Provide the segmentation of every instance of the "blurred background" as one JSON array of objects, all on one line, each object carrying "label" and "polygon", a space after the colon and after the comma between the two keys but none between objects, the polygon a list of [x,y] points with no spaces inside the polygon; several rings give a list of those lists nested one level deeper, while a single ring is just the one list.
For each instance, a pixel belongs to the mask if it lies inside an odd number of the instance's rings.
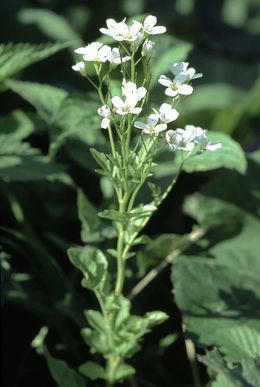
[{"label": "blurred background", "polygon": [[[188,55],[188,61],[205,76],[196,82],[194,94],[183,102],[180,125],[190,123],[212,130],[230,134],[248,152],[259,149],[260,87],[259,73],[260,43],[260,0],[92,0],[88,1],[78,0],[2,0],[0,18],[1,39],[3,43],[12,42],[46,43],[72,41],[72,47],[26,69],[19,76],[22,80],[43,83],[62,88],[71,93],[91,91],[90,85],[71,69],[76,59],[73,49],[100,38],[99,28],[104,25],[107,18],[121,20],[125,17],[148,14],[157,15],[158,24],[167,26],[167,35],[164,40],[165,46],[158,47],[160,63],[171,62],[171,52],[180,57]],[[79,227],[75,206],[75,193],[69,186],[54,189],[46,183],[44,190],[40,182],[33,182],[29,190],[23,183],[11,186],[18,198],[22,198],[27,216],[36,234],[43,235],[46,229],[59,235],[59,240],[44,240],[52,254],[57,257],[65,272],[69,272],[72,268],[62,254],[71,241],[79,243]],[[3,355],[4,387],[37,386],[54,386],[43,361],[30,349],[30,342],[43,324],[43,319],[39,314],[30,312],[18,304],[6,302],[4,306],[3,325]],[[149,224],[146,231],[151,236],[164,232],[182,234],[191,230],[193,220],[181,213],[180,207],[185,196],[197,190],[212,174],[183,175],[174,192],[174,204],[171,195],[164,203],[159,214]],[[151,370],[149,364],[155,340],[142,354],[145,363],[143,375],[151,373],[152,386],[167,386],[174,364],[174,379],[177,386],[191,385],[192,379],[183,343],[178,341],[169,349],[160,349],[167,368]],[[69,164],[69,172],[78,185],[84,188],[92,203],[100,204],[102,193],[110,197],[103,186],[97,191],[98,179],[93,172],[85,170],[86,163],[80,153],[75,154],[66,143],[57,154],[58,161]],[[170,283],[167,272],[161,283],[154,286],[153,291],[140,298],[140,306],[154,298],[154,307],[168,309],[171,302]],[[15,93],[6,90],[0,106],[1,117],[7,115],[15,109],[33,111],[32,107]],[[30,138],[31,143],[45,153],[48,147],[48,137],[44,131],[44,125],[40,121],[38,130]],[[2,213],[6,226],[13,227],[14,220],[4,198]],[[182,321],[174,305],[175,320],[169,322],[177,333]],[[22,261],[16,265],[20,271],[27,271]],[[201,367],[202,378],[206,382],[205,370]],[[46,195],[50,198],[49,203],[42,204]],[[75,329],[75,339],[81,340]],[[64,202],[72,204],[69,208],[64,206]],[[38,214],[37,218],[33,218],[34,209]],[[68,360],[77,362],[77,357]],[[85,349],[80,348],[83,354]]]}]

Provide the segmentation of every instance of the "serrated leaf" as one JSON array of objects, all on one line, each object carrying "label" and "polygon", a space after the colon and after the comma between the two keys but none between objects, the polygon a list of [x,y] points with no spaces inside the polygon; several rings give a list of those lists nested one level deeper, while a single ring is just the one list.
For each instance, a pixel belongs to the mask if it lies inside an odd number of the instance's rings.
[{"label": "serrated leaf", "polygon": [[81,365],[80,365],[78,369],[80,373],[81,373],[87,377],[92,380],[102,379],[106,380],[106,372],[104,368],[100,365],[97,363],[90,361],[89,361],[85,363]]},{"label": "serrated leaf", "polygon": [[5,180],[14,181],[28,181],[39,180],[56,175],[65,171],[63,166],[50,161],[48,157],[44,156],[41,156],[39,150],[31,147],[28,143],[17,140],[11,135],[0,135],[0,178]]},{"label": "serrated leaf", "polygon": [[68,366],[68,365],[65,361],[48,356],[47,359],[47,363],[51,374],[57,385],[57,386],[62,387],[86,387],[86,384],[84,380],[75,370]]},{"label": "serrated leaf", "polygon": [[39,45],[27,43],[18,43],[16,44],[10,43],[6,44],[0,44],[0,82],[8,78],[20,71],[26,67],[36,62],[40,61],[57,52],[67,47],[68,47],[68,43],[55,43],[39,44]]},{"label": "serrated leaf", "polygon": [[22,140],[24,139],[44,125],[44,123],[34,114],[30,112],[26,112],[19,110],[13,110],[10,114],[0,117],[0,133],[11,136],[15,140]]},{"label": "serrated leaf", "polygon": [[215,132],[212,131],[208,133],[209,140],[213,143],[221,143],[222,147],[214,152],[210,151],[206,151],[199,155],[192,157],[185,162],[183,167],[184,171],[189,173],[194,172],[206,171],[215,169],[223,167],[236,170],[242,174],[245,174],[247,165],[245,155],[242,149],[238,143],[233,140],[227,135],[223,133]]},{"label": "serrated leaf", "polygon": [[65,90],[55,87],[48,85],[30,82],[27,82],[15,80],[9,80],[5,83],[12,91],[18,94],[27,101],[34,106],[40,116],[44,120],[48,123],[51,123],[55,115],[60,107],[62,102],[68,94]]}]

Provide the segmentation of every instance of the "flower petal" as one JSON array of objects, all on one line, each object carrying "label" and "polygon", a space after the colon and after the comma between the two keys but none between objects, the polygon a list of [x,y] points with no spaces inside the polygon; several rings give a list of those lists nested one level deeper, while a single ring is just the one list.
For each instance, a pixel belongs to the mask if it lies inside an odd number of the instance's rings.
[{"label": "flower petal", "polygon": [[169,88],[166,89],[165,92],[166,95],[172,97],[174,97],[178,95],[178,91],[174,90],[173,89],[169,87]]},{"label": "flower petal", "polygon": [[143,24],[144,26],[145,31],[146,29],[149,30],[153,28],[157,23],[157,18],[154,16],[150,15],[146,17]]},{"label": "flower petal", "polygon": [[181,86],[180,84],[178,90],[180,94],[184,95],[188,95],[192,94],[193,90],[193,87],[191,85],[183,84]]},{"label": "flower petal", "polygon": [[101,122],[101,128],[106,129],[107,129],[110,123],[110,119],[108,118],[103,118]]},{"label": "flower petal", "polygon": [[140,121],[135,121],[134,123],[134,127],[141,129],[144,129],[148,126],[146,124]]},{"label": "flower petal", "polygon": [[151,35],[161,34],[166,32],[166,27],[162,26],[156,26],[155,28],[154,26],[150,32]]},{"label": "flower petal", "polygon": [[164,75],[161,75],[159,79],[158,78],[158,83],[162,84],[163,86],[170,87],[172,84],[173,83],[171,79]]},{"label": "flower petal", "polygon": [[112,104],[116,107],[114,108],[121,109],[124,104],[124,103],[120,97],[116,96],[114,96],[111,100]]},{"label": "flower petal", "polygon": [[160,124],[155,127],[155,131],[158,133],[163,131],[167,129],[167,125],[165,124]]}]

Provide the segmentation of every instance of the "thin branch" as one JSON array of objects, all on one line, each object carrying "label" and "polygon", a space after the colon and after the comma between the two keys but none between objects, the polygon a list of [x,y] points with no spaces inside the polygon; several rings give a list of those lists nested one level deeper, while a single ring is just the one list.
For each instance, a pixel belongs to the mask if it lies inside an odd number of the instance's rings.
[{"label": "thin branch", "polygon": [[[186,246],[182,249],[176,249],[171,252],[158,266],[154,268],[146,274],[146,276],[138,283],[134,287],[129,294],[128,297],[131,300],[137,296],[143,289],[161,273],[167,266],[173,262],[174,258],[181,254],[182,251],[188,247]],[[195,229],[197,230],[191,232],[187,237],[188,241],[189,244],[194,242],[204,235],[204,231],[201,229]]]}]

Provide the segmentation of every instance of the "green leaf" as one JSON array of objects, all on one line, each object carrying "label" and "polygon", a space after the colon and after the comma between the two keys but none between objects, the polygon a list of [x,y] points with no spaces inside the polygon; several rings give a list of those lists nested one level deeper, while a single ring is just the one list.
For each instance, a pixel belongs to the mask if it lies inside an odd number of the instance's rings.
[{"label": "green leaf", "polygon": [[109,161],[105,154],[100,152],[95,149],[91,148],[90,150],[92,154],[92,155],[96,161],[101,167],[104,171],[110,172],[111,170],[110,162]]},{"label": "green leaf", "polygon": [[4,180],[13,181],[27,181],[40,180],[49,177],[54,177],[64,171],[64,167],[60,165],[50,161],[48,157],[40,155],[39,150],[31,147],[28,143],[21,142],[12,135],[0,135],[0,178]]},{"label": "green leaf", "polygon": [[71,261],[77,268],[81,270],[84,275],[82,285],[90,289],[102,288],[105,284],[107,274],[107,270],[108,264],[105,256],[102,251],[96,248],[89,246],[81,248],[82,247],[73,247],[68,250],[68,254]]},{"label": "green leaf", "polygon": [[68,46],[68,43],[64,44],[58,43],[50,43],[37,45],[28,43],[20,43],[16,44],[11,43],[7,44],[0,44],[0,81],[8,78],[30,65],[34,63],[42,60],[47,57],[52,55]]},{"label": "green leaf", "polygon": [[260,248],[259,236],[260,232],[260,182],[258,178],[260,161],[260,152],[256,152],[249,156],[247,174],[244,176],[238,173],[225,170],[203,188],[201,193],[192,195],[185,204],[185,211],[196,219],[205,232],[204,237],[184,256],[179,257],[174,264],[172,273],[174,288],[175,299],[183,314],[185,324],[197,345],[204,347],[217,347],[223,356],[215,362],[207,359],[203,362],[219,373],[213,385],[241,386],[254,385],[255,377],[259,371],[260,341],[259,316],[260,294],[260,267],[258,255]]},{"label": "green leaf", "polygon": [[[52,126],[50,129],[50,133],[51,143],[50,148],[53,153],[57,152],[60,146],[64,144],[69,138],[73,138],[83,143],[86,162],[86,166],[88,167],[87,152],[86,145],[91,146],[98,144],[105,144],[105,137],[100,135],[100,119],[97,113],[97,108],[101,105],[93,93],[77,94],[72,94],[68,95],[63,99],[55,116],[52,121]],[[67,149],[73,158],[73,151],[70,151],[68,143]]]},{"label": "green leaf", "polygon": [[239,362],[243,359],[249,358],[254,359],[260,359],[260,332],[245,325],[241,325],[225,329],[222,329],[217,332],[215,336],[216,343],[219,347],[221,352],[225,354],[225,360],[233,362]]},{"label": "green leaf", "polygon": [[11,136],[15,140],[23,140],[37,130],[45,124],[36,116],[37,115],[19,110],[14,110],[9,114],[5,116],[0,117],[0,133],[5,134]]},{"label": "green leaf", "polygon": [[83,328],[81,331],[82,336],[85,342],[90,348],[94,348],[97,352],[104,354],[102,355],[106,355],[109,353],[110,349],[108,344],[107,335],[96,331],[89,328]]},{"label": "green leaf", "polygon": [[84,380],[74,369],[70,368],[66,362],[65,361],[48,356],[47,359],[47,363],[51,374],[56,383],[59,387],[86,387],[85,381]]},{"label": "green leaf", "polygon": [[89,361],[85,363],[81,365],[80,365],[78,369],[80,373],[81,373],[92,380],[102,379],[106,380],[106,372],[104,368],[97,363],[90,361]]},{"label": "green leaf", "polygon": [[36,24],[39,29],[49,38],[53,39],[56,41],[65,42],[72,41],[76,48],[85,44],[77,33],[73,29],[70,25],[65,18],[51,11],[51,10],[35,8],[26,8],[21,10],[18,14],[18,20],[24,24]]},{"label": "green leaf", "polygon": [[[242,100],[245,95],[245,92],[238,88],[228,84],[212,83],[208,84],[199,85],[194,88],[194,92],[192,94],[189,98],[184,99],[180,105],[180,109],[182,113],[186,113],[191,112],[215,109],[224,109],[228,107],[233,107],[238,105]],[[211,97],[214,96],[214,98]]]},{"label": "green leaf", "polygon": [[212,385],[215,387],[243,387],[248,386],[243,379],[240,374],[236,369],[232,369],[227,366],[217,350],[208,352],[206,356],[199,356],[199,360],[206,365],[217,374],[217,379]]},{"label": "green leaf", "polygon": [[135,374],[135,369],[131,366],[125,363],[121,364],[120,364],[116,371],[115,378],[117,380],[123,380],[132,376]]},{"label": "green leaf", "polygon": [[83,312],[88,322],[92,328],[100,332],[102,332],[106,331],[106,322],[103,316],[100,312],[93,310],[87,310]]},{"label": "green leaf", "polygon": [[28,102],[34,106],[41,118],[47,122],[47,123],[51,123],[61,104],[68,94],[65,90],[48,85],[35,83],[31,82],[27,82],[15,80],[10,80],[5,83],[11,90],[19,95],[23,98]]},{"label": "green leaf", "polygon": [[167,320],[169,317],[167,314],[161,311],[154,311],[146,313],[144,317],[147,322],[148,327],[150,328],[152,327],[160,324]]},{"label": "green leaf", "polygon": [[185,162],[183,168],[188,173],[194,172],[198,172],[211,170],[223,167],[236,170],[242,174],[246,173],[246,167],[247,165],[245,155],[242,149],[239,144],[232,139],[227,135],[223,133],[215,132],[212,131],[208,133],[209,140],[213,143],[221,143],[222,147],[214,152],[206,151],[199,155],[192,157]]},{"label": "green leaf", "polygon": [[78,190],[77,201],[78,211],[78,215],[82,225],[81,233],[81,237],[82,241],[86,243],[89,242],[90,232],[91,230],[95,230],[99,226],[100,222],[97,212],[95,208],[92,204],[87,198],[81,190]]}]

